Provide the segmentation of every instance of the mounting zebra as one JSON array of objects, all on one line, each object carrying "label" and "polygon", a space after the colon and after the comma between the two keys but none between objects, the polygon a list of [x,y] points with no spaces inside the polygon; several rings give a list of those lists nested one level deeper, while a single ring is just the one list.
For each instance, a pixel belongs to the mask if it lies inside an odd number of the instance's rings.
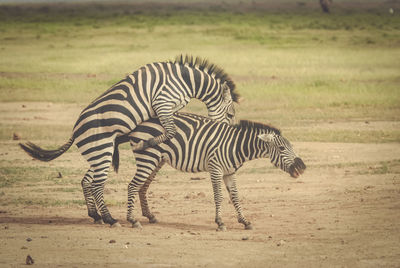
[{"label": "mounting zebra", "polygon": [[[90,167],[82,180],[83,186],[90,181],[91,200],[92,206],[88,207],[88,214],[97,222],[103,222],[115,226],[119,226],[118,222],[113,218],[105,204],[103,195],[105,183],[111,163],[115,139],[120,136],[126,135],[134,130],[136,126],[152,117],[158,117],[163,130],[156,136],[136,144],[134,150],[141,150],[158,144],[172,138],[176,132],[176,127],[172,116],[174,112],[184,107],[194,97],[204,102],[207,107],[209,117],[224,122],[233,122],[235,113],[233,102],[237,102],[239,96],[236,92],[234,83],[222,69],[200,58],[178,56],[175,61],[159,62],[145,65],[114,85],[91,103],[82,111],[73,129],[72,136],[67,143],[55,150],[45,150],[30,142],[20,145],[30,156],[43,161],[50,161],[67,151],[74,142],[82,156],[89,162]],[[96,206],[101,215],[95,210]]]},{"label": "mounting zebra", "polygon": [[[218,226],[218,230],[227,230],[221,218],[221,204],[222,200],[221,185],[223,180],[236,210],[239,223],[243,223],[246,229],[252,229],[251,224],[243,215],[239,201],[235,175],[236,171],[247,161],[258,158],[270,158],[272,163],[295,178],[302,174],[306,168],[302,160],[297,156],[288,140],[282,136],[278,129],[264,124],[243,120],[238,124],[233,126],[225,123],[220,123],[216,121],[202,116],[185,113],[175,113],[174,117],[177,130],[175,137],[154,147],[139,151],[135,151],[137,170],[135,175],[128,187],[128,205],[127,220],[132,223],[132,227],[141,227],[140,222],[134,218],[133,213],[135,201],[135,195],[139,193],[143,217],[147,217],[151,223],[157,222],[155,216],[151,213],[147,202],[146,193],[153,179],[160,168],[166,163],[179,170],[186,172],[197,172],[206,171],[210,172],[214,195],[214,199],[216,207],[216,214],[215,221]],[[133,148],[144,139],[148,139],[161,134],[163,130],[158,119],[151,119],[138,126],[130,135],[131,144]],[[124,141],[117,138],[113,160],[114,169],[118,170],[119,163],[118,154],[118,145]]]}]

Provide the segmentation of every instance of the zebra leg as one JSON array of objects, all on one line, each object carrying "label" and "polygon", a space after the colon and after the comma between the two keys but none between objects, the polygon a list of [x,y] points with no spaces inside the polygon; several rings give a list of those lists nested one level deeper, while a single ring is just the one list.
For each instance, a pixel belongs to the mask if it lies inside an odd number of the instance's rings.
[{"label": "zebra leg", "polygon": [[103,224],[102,218],[101,217],[98,213],[96,208],[95,201],[92,195],[92,190],[93,170],[89,169],[82,180],[81,183],[88,211],[88,216],[94,219],[94,223],[97,224]]},{"label": "zebra leg", "polygon": [[213,187],[214,199],[216,208],[216,212],[215,221],[216,222],[218,226],[217,231],[226,231],[226,227],[222,220],[221,215],[221,206],[223,199],[221,188],[223,174],[221,169],[217,168],[218,169],[210,169],[212,186]]},{"label": "zebra leg", "polygon": [[147,191],[150,185],[157,173],[162,167],[164,165],[165,161],[161,161],[154,171],[153,171],[144,184],[139,191],[139,195],[142,212],[142,215],[148,218],[150,223],[156,223],[158,222],[154,215],[151,212],[148,205],[147,198]]},{"label": "zebra leg", "polygon": [[[96,156],[94,158],[96,159],[96,163],[91,163],[91,168],[94,172],[93,180],[92,185],[92,194],[95,199],[97,207],[101,214],[102,219],[104,223],[110,224],[111,227],[120,227],[119,222],[112,217],[105,203],[104,198],[104,188],[110,166],[112,157],[112,153],[107,152],[100,155],[100,157]],[[114,148],[110,146],[109,150],[112,152]]]},{"label": "zebra leg", "polygon": [[[133,147],[133,151],[139,151],[144,150],[149,147],[152,147],[164,142],[169,139],[175,136],[176,132],[176,128],[175,123],[173,117],[173,113],[178,109],[176,105],[172,102],[168,102],[162,101],[164,102],[159,102],[154,105],[154,109],[156,114],[159,118],[161,124],[166,132],[163,134],[152,138],[146,141],[141,141]],[[179,109],[183,107],[179,106]]]},{"label": "zebra leg", "polygon": [[230,198],[234,206],[237,213],[238,221],[240,223],[244,224],[246,230],[251,230],[252,226],[250,222],[246,219],[242,213],[242,211],[239,199],[238,192],[236,185],[236,178],[235,174],[230,174],[232,175],[226,175],[223,177],[226,188],[230,196]]},{"label": "zebra leg", "polygon": [[[137,193],[138,193],[142,186],[145,182],[145,180],[141,180],[137,173],[136,173],[134,177],[131,181],[128,186],[128,202],[127,221],[131,223],[133,228],[142,228],[141,224],[140,223],[133,215],[134,211],[134,207]],[[139,172],[139,168],[138,166],[138,170]]]}]

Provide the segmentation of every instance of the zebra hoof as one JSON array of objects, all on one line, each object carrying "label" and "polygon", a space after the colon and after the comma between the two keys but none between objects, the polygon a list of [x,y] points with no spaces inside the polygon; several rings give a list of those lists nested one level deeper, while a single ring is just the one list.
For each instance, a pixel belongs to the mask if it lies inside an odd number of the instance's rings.
[{"label": "zebra hoof", "polygon": [[149,223],[154,224],[158,223],[158,220],[154,217],[149,219]]},{"label": "zebra hoof", "polygon": [[225,225],[220,225],[222,226],[218,226],[218,229],[217,227],[216,231],[220,231],[223,232],[227,231],[227,229]]},{"label": "zebra hoof", "polygon": [[118,222],[116,222],[109,227],[113,228],[117,228],[121,227],[121,224]]},{"label": "zebra hoof", "polygon": [[253,230],[253,226],[251,224],[247,224],[246,226],[245,224],[245,230]]},{"label": "zebra hoof", "polygon": [[135,221],[137,222],[132,223],[132,228],[142,229],[142,226],[140,222],[139,221]]},{"label": "zebra hoof", "polygon": [[104,223],[102,219],[97,219],[99,220],[94,220],[94,224],[103,225]]}]

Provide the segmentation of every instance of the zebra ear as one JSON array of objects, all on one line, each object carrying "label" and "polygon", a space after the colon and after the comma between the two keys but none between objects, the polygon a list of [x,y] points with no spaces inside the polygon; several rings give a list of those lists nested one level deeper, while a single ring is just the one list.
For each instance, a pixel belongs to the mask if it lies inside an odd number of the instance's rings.
[{"label": "zebra ear", "polygon": [[258,139],[259,138],[264,141],[268,142],[272,142],[274,137],[274,135],[273,134],[269,134],[266,133],[258,135]]},{"label": "zebra ear", "polygon": [[232,98],[231,94],[230,89],[226,82],[224,82],[221,87],[222,87],[223,95],[224,100],[227,101],[231,101],[232,99]]}]

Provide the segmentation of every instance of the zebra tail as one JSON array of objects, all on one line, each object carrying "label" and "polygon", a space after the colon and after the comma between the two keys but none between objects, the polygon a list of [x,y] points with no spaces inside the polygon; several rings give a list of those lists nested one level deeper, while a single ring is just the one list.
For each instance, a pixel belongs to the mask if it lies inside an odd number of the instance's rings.
[{"label": "zebra tail", "polygon": [[36,145],[30,142],[24,143],[19,143],[20,147],[32,157],[38,160],[47,162],[52,160],[58,157],[68,150],[72,145],[74,141],[74,137],[71,137],[68,142],[63,145],[57,149],[53,150],[47,150],[43,149]]},{"label": "zebra tail", "polygon": [[119,153],[118,144],[116,143],[114,147],[114,151],[112,159],[112,165],[115,172],[118,173],[119,165]]},{"label": "zebra tail", "polygon": [[115,172],[118,173],[119,167],[119,150],[118,146],[121,144],[129,141],[129,137],[126,135],[122,135],[124,136],[119,136],[115,139],[114,150],[112,160],[112,165]]}]

